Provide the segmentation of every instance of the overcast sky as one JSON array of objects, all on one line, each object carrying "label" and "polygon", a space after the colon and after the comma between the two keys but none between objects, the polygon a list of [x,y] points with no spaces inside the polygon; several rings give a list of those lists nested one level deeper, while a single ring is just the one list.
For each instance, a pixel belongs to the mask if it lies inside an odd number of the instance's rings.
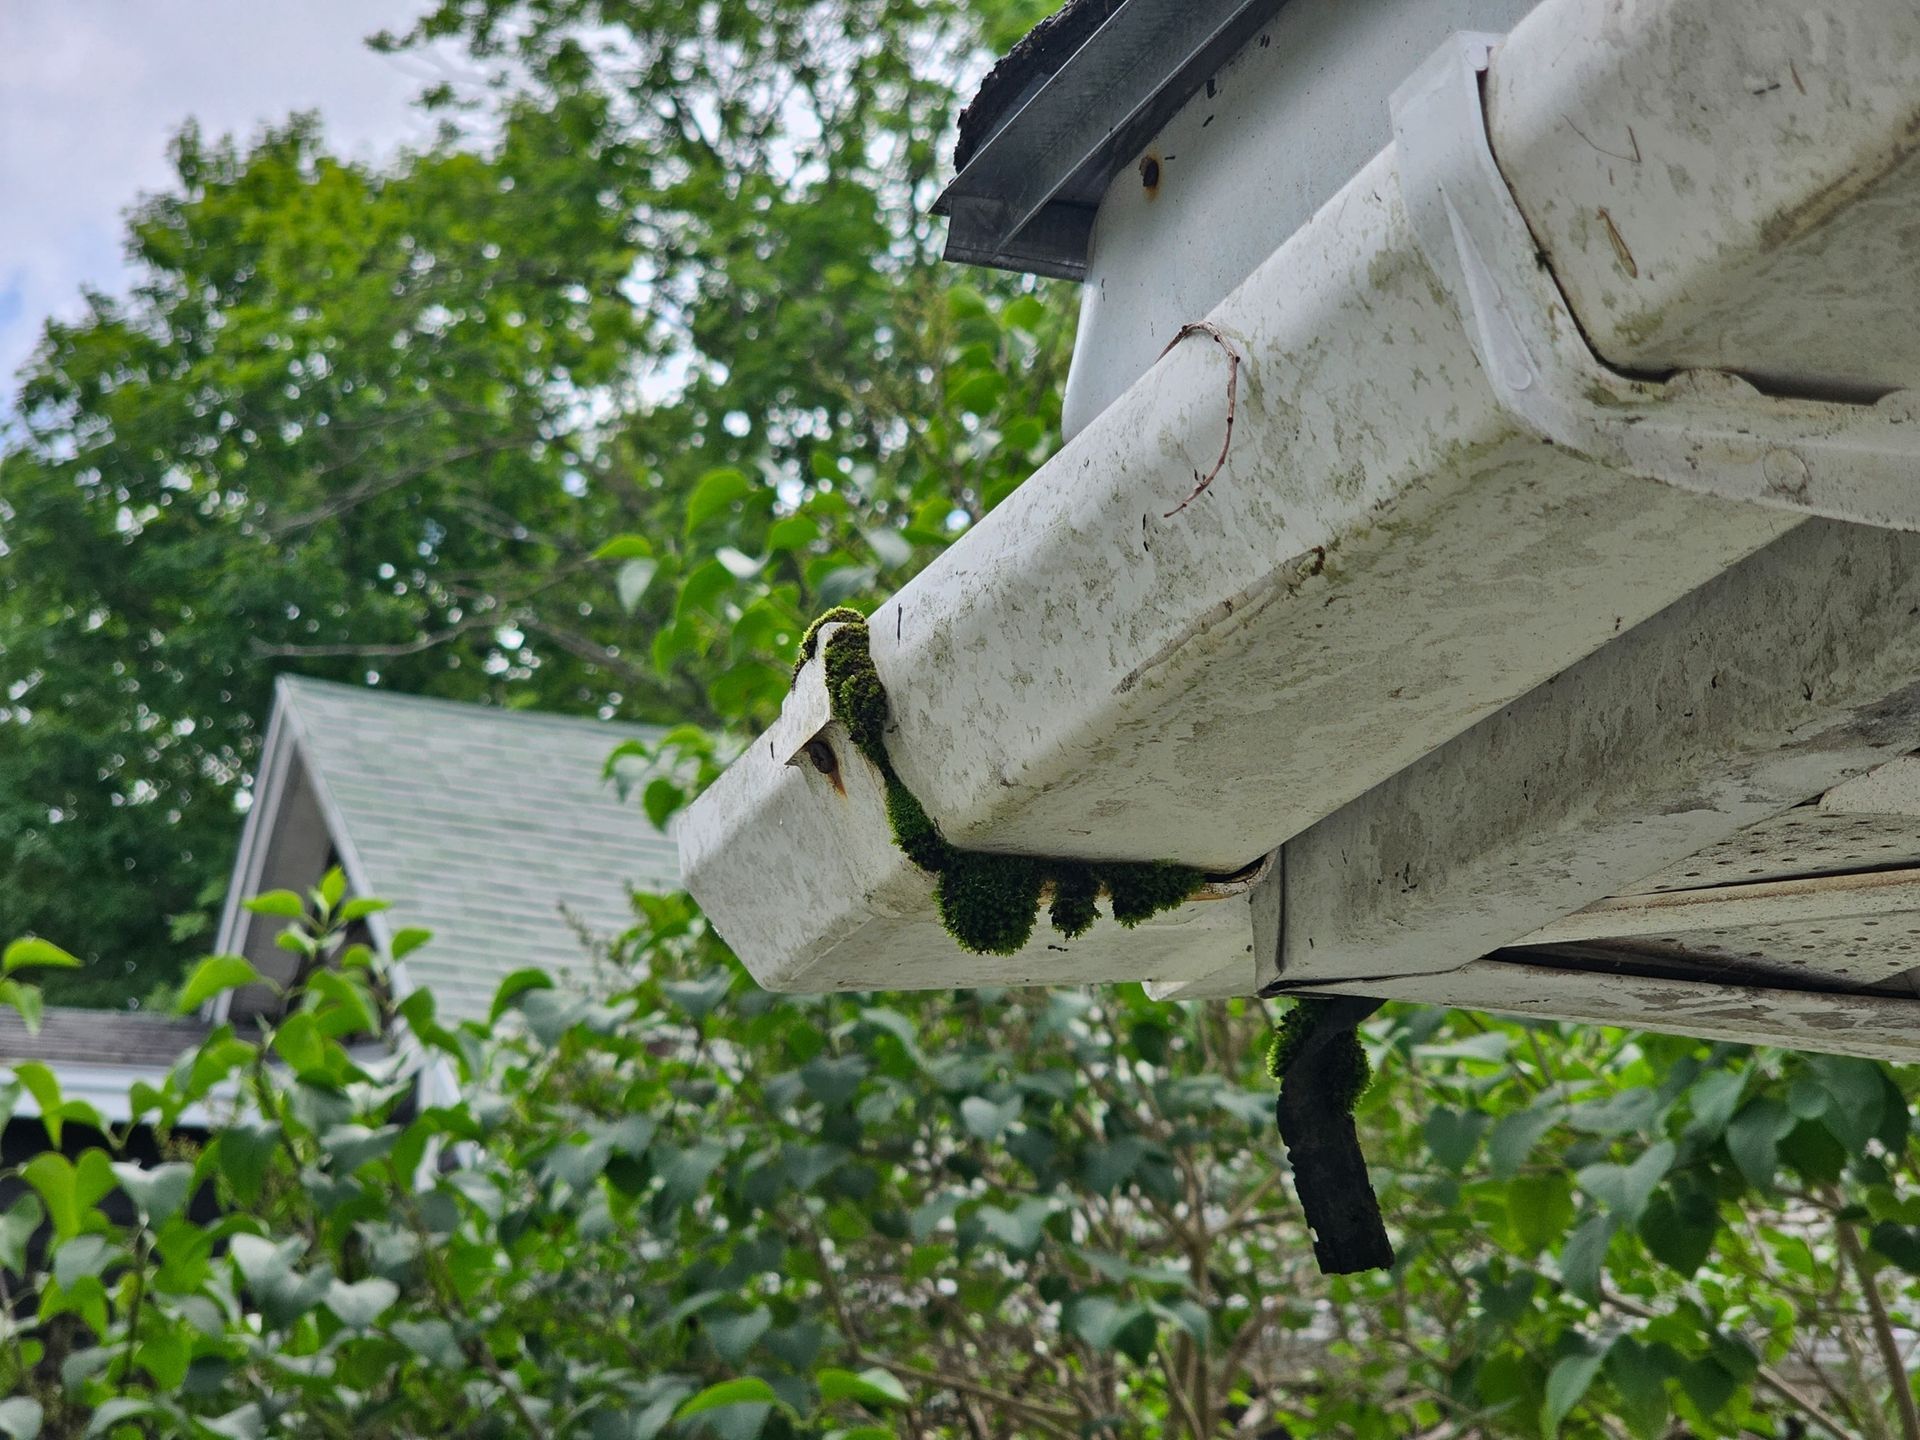
[{"label": "overcast sky", "polygon": [[210,134],[249,134],[295,110],[318,109],[332,149],[369,158],[427,138],[432,126],[410,108],[409,99],[451,62],[414,56],[384,57],[367,50],[363,37],[381,28],[401,28],[424,7],[423,0],[0,0],[0,377],[10,401],[13,377],[49,314],[72,314],[81,283],[117,291],[126,283],[121,244],[123,210],[140,194],[166,184],[168,139],[190,115]]}]

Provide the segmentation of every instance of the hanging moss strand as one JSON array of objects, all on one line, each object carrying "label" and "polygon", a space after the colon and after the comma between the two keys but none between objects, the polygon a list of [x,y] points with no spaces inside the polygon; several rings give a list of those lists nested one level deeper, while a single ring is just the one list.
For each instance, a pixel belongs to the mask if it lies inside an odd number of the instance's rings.
[{"label": "hanging moss strand", "polygon": [[[1049,921],[1065,939],[1079,938],[1097,919],[1097,900],[1104,892],[1119,923],[1130,928],[1189,899],[1205,880],[1200,871],[1168,862],[1091,862],[975,852],[950,845],[893,767],[883,739],[889,723],[889,701],[871,658],[866,618],[849,607],[836,607],[812,622],[802,639],[794,676],[818,653],[822,654],[825,686],[834,718],[846,729],[853,744],[881,773],[894,843],[917,867],[936,875],[936,901],[944,927],[964,949],[977,953],[1011,955],[1030,941],[1042,899],[1050,892]],[[820,633],[829,624],[836,626],[821,649]]]}]

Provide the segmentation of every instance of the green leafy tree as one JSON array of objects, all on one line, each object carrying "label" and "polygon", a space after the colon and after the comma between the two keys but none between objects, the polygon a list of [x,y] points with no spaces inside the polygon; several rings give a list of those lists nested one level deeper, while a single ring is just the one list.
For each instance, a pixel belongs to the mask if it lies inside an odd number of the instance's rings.
[{"label": "green leafy tree", "polygon": [[826,604],[890,589],[1028,474],[1054,433],[1069,322],[1011,278],[976,289],[936,262],[933,230],[920,214],[952,116],[954,67],[1025,26],[1032,5],[474,6],[429,15],[423,34],[461,33],[478,56],[512,62],[445,144],[378,170],[333,159],[305,119],[243,147],[180,137],[174,186],[134,210],[129,243],[139,282],[124,301],[95,294],[79,322],[52,325],[22,379],[16,439],[0,467],[0,930],[58,937],[91,964],[55,988],[66,1002],[128,1003],[173,980],[218,906],[275,671],[290,669],[461,699],[750,728],[771,711],[798,628]]}]

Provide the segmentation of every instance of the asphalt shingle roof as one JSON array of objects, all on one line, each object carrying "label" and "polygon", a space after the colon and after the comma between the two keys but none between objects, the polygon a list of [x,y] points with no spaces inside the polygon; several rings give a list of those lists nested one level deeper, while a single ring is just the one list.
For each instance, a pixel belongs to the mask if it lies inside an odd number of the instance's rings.
[{"label": "asphalt shingle roof", "polygon": [[589,958],[575,924],[600,937],[616,935],[632,922],[627,887],[659,893],[680,888],[674,844],[600,777],[609,752],[624,739],[657,740],[660,729],[430,699],[288,676],[280,681],[282,702],[298,728],[298,742],[330,812],[330,826],[357,860],[368,890],[391,903],[391,926],[429,928],[436,938],[404,962],[413,983],[432,990],[444,1017],[484,1016],[500,978],[527,966],[584,974]]},{"label": "asphalt shingle roof", "polygon": [[162,1070],[204,1041],[213,1027],[200,1018],[177,1018],[133,1012],[99,1011],[53,1007],[46,1009],[38,1033],[30,1031],[21,1017],[10,1010],[0,1009],[0,1063],[11,1064],[32,1060],[50,1063],[79,1062]]}]

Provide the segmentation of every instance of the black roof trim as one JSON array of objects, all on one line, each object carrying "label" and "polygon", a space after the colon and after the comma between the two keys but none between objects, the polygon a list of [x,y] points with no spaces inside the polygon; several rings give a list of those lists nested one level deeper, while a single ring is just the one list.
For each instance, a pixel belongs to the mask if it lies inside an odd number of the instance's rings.
[{"label": "black roof trim", "polygon": [[932,207],[950,219],[946,259],[1062,278],[1084,279],[1093,217],[1111,179],[1213,73],[1269,20],[1284,0],[1075,0],[1039,26],[992,71],[963,115],[955,159],[960,171]]}]

